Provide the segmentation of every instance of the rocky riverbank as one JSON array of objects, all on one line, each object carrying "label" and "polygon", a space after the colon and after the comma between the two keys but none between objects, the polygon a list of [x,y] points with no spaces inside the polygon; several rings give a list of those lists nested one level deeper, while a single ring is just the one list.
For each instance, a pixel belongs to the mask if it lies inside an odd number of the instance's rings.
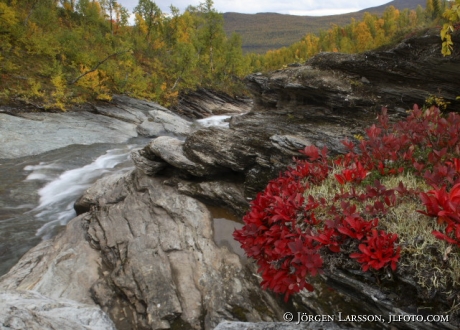
[{"label": "rocky riverbank", "polygon": [[[422,102],[428,95],[440,93],[457,110],[456,98],[460,68],[458,55],[447,58],[441,57],[439,36],[427,35],[407,40],[391,50],[354,55],[334,54],[320,54],[301,66],[294,66],[268,74],[255,74],[245,78],[254,98],[254,106],[249,113],[232,117],[229,128],[166,129],[167,124],[184,123],[180,120],[163,119],[161,129],[172,134],[155,138],[144,148],[132,154],[136,168],[132,172],[103,178],[85,192],[75,205],[79,216],[69,223],[66,230],[53,240],[43,242],[26,254],[11,271],[0,279],[0,290],[33,290],[54,299],[70,299],[80,303],[97,304],[109,315],[118,329],[214,329],[222,320],[257,322],[281,321],[285,308],[311,313],[333,314],[339,311],[362,314],[396,314],[413,313],[413,306],[402,305],[399,294],[412,295],[409,300],[421,305],[440,302],[417,299],[417,286],[403,292],[386,292],[378,285],[361,281],[355,275],[344,270],[324,274],[324,280],[339,292],[331,295],[326,287],[311,294],[299,294],[287,308],[268,293],[260,289],[254,265],[243,263],[235,253],[215,244],[213,237],[212,216],[205,204],[222,207],[240,215],[248,209],[248,201],[293,160],[291,156],[301,156],[297,151],[308,145],[327,146],[331,154],[344,152],[341,138],[361,133],[363,128],[373,123],[382,106],[387,106],[393,119],[403,116],[414,102]],[[151,107],[146,103],[119,110],[136,101],[120,96],[117,107],[110,106],[96,111],[131,123],[128,132],[148,131],[146,124],[156,123],[154,114],[175,116],[168,111]],[[451,324],[424,324],[399,323],[397,329],[457,329],[453,315]],[[366,328],[392,328],[388,323],[373,323]],[[356,326],[351,322],[339,326]]]}]

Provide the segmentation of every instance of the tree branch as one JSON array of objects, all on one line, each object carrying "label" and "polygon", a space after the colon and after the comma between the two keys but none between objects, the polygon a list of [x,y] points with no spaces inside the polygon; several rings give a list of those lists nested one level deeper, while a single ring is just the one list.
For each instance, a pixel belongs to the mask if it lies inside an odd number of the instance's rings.
[{"label": "tree branch", "polygon": [[95,65],[91,70],[87,71],[79,76],[67,84],[72,85],[79,81],[82,78],[88,74],[93,72],[97,70],[99,66],[106,62],[106,61],[112,57],[125,53],[130,51],[129,49],[127,50],[125,50],[108,55],[107,57]]}]

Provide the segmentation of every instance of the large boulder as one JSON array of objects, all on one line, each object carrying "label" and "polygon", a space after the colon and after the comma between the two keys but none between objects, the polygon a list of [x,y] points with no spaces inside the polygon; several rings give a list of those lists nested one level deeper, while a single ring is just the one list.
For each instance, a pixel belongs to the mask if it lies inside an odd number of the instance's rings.
[{"label": "large boulder", "polygon": [[252,321],[273,321],[281,318],[281,308],[278,302],[260,288],[253,268],[245,266],[238,256],[224,247],[217,246],[213,237],[213,218],[205,205],[192,198],[179,193],[175,187],[164,184],[165,178],[148,176],[143,171],[136,171],[105,177],[88,189],[79,201],[79,212],[84,212],[69,223],[65,231],[52,240],[43,242],[27,253],[11,271],[0,279],[0,290],[33,290],[54,299],[71,299],[79,303],[96,303],[109,314],[117,328],[142,329],[165,329],[179,327],[190,329],[213,329],[222,319]]}]

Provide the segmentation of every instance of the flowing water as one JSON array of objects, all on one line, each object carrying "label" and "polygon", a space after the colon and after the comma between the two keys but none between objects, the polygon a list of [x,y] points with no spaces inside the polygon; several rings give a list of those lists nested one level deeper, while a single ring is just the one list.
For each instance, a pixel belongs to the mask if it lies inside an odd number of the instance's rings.
[{"label": "flowing water", "polygon": [[0,275],[6,273],[17,261],[23,254],[42,240],[51,238],[76,215],[72,205],[92,183],[102,176],[111,173],[127,171],[134,167],[129,157],[130,152],[136,148],[142,147],[147,143],[147,139],[135,139],[126,144],[110,144],[74,145],[42,154],[10,160],[0,160]]},{"label": "flowing water", "polygon": [[[104,175],[131,170],[134,166],[129,156],[134,149],[143,147],[151,140],[143,138],[131,139],[127,144],[110,144],[72,145],[64,148],[33,156],[24,157],[17,159],[0,159],[0,276],[6,273],[19,259],[26,252],[41,241],[55,236],[76,214],[73,208],[75,202],[91,184]],[[225,120],[231,116],[215,116],[197,122],[196,128],[212,126],[229,127]]]},{"label": "flowing water", "polygon": [[214,116],[202,119],[197,120],[196,122],[200,125],[206,127],[215,126],[220,127],[224,127],[228,128],[229,126],[229,119],[232,117],[228,115],[220,115],[218,116]]}]

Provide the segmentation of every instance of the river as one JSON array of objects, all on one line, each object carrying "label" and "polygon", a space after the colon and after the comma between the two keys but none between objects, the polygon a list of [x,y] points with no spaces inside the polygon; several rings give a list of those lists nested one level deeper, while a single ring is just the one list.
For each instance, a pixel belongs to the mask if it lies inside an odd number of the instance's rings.
[{"label": "river", "polygon": [[[128,171],[134,168],[129,155],[134,150],[145,146],[151,140],[144,138],[135,138],[124,144],[108,144],[74,145],[37,155],[13,159],[0,159],[0,276],[6,273],[20,258],[23,254],[43,240],[53,238],[76,214],[73,207],[75,202],[89,186],[104,175]],[[195,128],[214,126],[228,127],[228,116],[215,116],[196,121]]]}]

